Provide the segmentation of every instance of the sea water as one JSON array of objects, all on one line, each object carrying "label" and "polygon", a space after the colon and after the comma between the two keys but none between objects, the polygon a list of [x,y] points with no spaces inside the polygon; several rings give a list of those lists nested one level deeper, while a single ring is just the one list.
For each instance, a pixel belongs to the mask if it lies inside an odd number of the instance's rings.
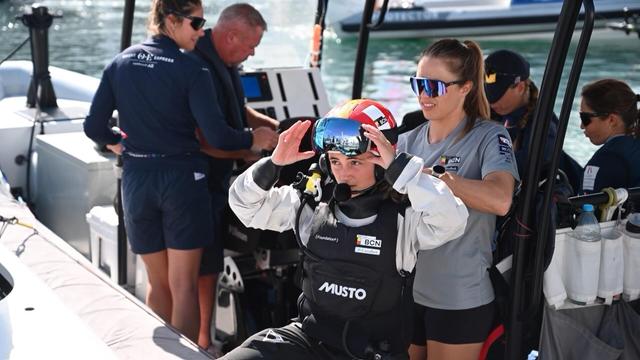
[{"label": "sea water", "polygon": [[[64,18],[55,20],[50,32],[50,61],[53,65],[99,77],[103,68],[119,51],[124,0],[53,0],[40,2],[52,11],[62,10]],[[584,165],[596,149],[581,132],[578,116],[580,88],[586,83],[602,77],[615,77],[626,81],[640,94],[640,39],[636,36],[610,30],[598,32],[591,42],[581,75],[563,148]],[[314,1],[282,0],[253,0],[252,4],[261,11],[268,24],[268,29],[255,55],[245,63],[248,68],[272,66],[300,66],[306,64],[316,7]],[[389,107],[399,120],[404,113],[418,109],[417,102],[409,86],[408,77],[415,72],[417,59],[420,53],[432,40],[424,39],[381,40],[373,39],[369,43],[363,95],[380,101]],[[326,34],[322,62],[322,75],[331,105],[350,98],[357,39],[336,35],[337,21],[351,14],[361,12],[362,0],[347,0],[338,2],[330,2],[327,21],[329,28]],[[532,79],[540,86],[552,39],[551,35],[523,39],[519,36],[506,39],[480,39],[479,43],[486,53],[503,48],[508,48],[519,52],[530,61]],[[0,60],[29,36],[27,28],[15,19],[31,1],[0,0]],[[140,42],[146,35],[145,22],[151,1],[137,1],[132,42]],[[213,25],[221,9],[236,1],[204,0],[206,26]],[[554,110],[559,113],[565,85],[572,63],[568,60]],[[30,59],[28,44],[15,55],[12,59]],[[574,41],[570,56],[578,41]]]}]

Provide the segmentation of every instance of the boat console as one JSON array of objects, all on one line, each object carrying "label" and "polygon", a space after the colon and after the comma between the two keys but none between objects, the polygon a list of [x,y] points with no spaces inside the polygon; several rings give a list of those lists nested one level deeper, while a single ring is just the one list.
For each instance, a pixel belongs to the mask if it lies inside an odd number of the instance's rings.
[{"label": "boat console", "polygon": [[241,79],[248,105],[260,112],[278,120],[304,116],[319,117],[325,114],[329,109],[326,92],[320,77],[320,72],[318,68],[272,68],[242,73]]}]

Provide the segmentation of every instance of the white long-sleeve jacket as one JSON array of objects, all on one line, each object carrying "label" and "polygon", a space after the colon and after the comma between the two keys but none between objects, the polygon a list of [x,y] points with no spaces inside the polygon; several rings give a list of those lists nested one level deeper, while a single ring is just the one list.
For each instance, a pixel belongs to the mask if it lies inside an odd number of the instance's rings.
[{"label": "white long-sleeve jacket", "polygon": [[[411,273],[416,263],[417,251],[435,248],[462,235],[465,228],[468,215],[467,209],[461,200],[453,195],[451,191],[443,181],[422,172],[424,164],[421,158],[401,153],[386,171],[385,179],[390,182],[396,191],[408,195],[411,205],[405,209],[404,215],[399,213],[397,222],[398,234],[396,249],[396,268]],[[282,231],[294,229],[296,213],[301,203],[299,192],[290,185],[266,190],[259,186],[254,179],[255,168],[271,160],[265,159],[255,164],[240,175],[232,184],[229,194],[229,205],[245,226],[265,230]],[[308,204],[301,212],[299,235],[303,244],[307,244],[314,211]],[[377,215],[362,219],[353,219],[348,217],[336,206],[336,219],[348,226],[362,226],[373,222]]]}]

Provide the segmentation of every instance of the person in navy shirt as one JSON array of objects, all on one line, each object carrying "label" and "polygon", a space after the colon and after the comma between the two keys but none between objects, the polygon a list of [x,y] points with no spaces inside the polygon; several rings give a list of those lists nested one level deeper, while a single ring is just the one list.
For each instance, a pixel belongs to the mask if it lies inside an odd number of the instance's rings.
[{"label": "person in navy shirt", "polygon": [[[527,169],[529,156],[528,152],[533,130],[533,115],[538,99],[539,91],[535,83],[530,77],[530,63],[520,54],[507,49],[493,51],[485,60],[485,91],[491,107],[491,118],[505,125],[511,137],[519,174],[524,178]],[[565,173],[573,190],[577,190],[584,169],[569,155],[563,150],[560,155],[559,169]],[[558,118],[553,113],[549,125],[543,156],[543,164],[550,161],[557,134]]]},{"label": "person in navy shirt", "polygon": [[595,145],[602,145],[594,154],[585,166],[581,189],[582,194],[598,192],[607,187],[618,188],[627,188],[640,186],[640,148],[639,129],[640,115],[637,104],[640,97],[625,82],[614,79],[602,79],[583,86],[580,110],[581,128],[586,136]]},{"label": "person in navy shirt", "polygon": [[[244,3],[236,3],[227,7],[220,13],[217,23],[213,28],[205,30],[205,35],[199,39],[190,55],[206,64],[212,77],[217,96],[210,101],[210,106],[218,108],[224,116],[224,120],[233,128],[240,129],[248,126],[254,128],[265,127],[275,130],[278,126],[278,121],[260,113],[246,105],[238,67],[241,63],[254,54],[268,26],[261,14],[251,5]],[[249,149],[237,151],[224,151],[205,144],[203,150],[208,156],[210,173],[209,180],[209,188],[211,197],[214,229],[214,237],[212,245],[204,249],[198,285],[199,291],[201,320],[198,344],[213,354],[219,354],[218,350],[211,345],[211,326],[217,279],[217,274],[223,270],[223,237],[225,233],[223,226],[223,213],[228,202],[229,184],[235,160],[239,159],[251,161],[260,157]],[[276,132],[272,131],[272,146],[276,145],[278,137]]]},{"label": "person in navy shirt", "polygon": [[[208,104],[216,95],[208,69],[183,53],[180,49],[191,50],[202,35],[205,22],[201,0],[153,0],[149,17],[150,38],[123,51],[106,67],[84,124],[84,131],[89,138],[117,153],[121,153],[123,158],[123,174],[122,189],[125,224],[132,251],[142,257],[148,276],[146,305],[192,340],[197,341],[199,318],[197,288],[198,270],[203,246],[211,242],[213,234],[209,193],[207,187],[207,163],[196,135],[196,128],[200,129],[207,142],[220,149],[230,150],[267,148],[271,142],[271,135],[260,129],[250,133],[229,126],[218,109]],[[111,130],[109,123],[114,110],[118,110],[119,125],[126,137]]]}]

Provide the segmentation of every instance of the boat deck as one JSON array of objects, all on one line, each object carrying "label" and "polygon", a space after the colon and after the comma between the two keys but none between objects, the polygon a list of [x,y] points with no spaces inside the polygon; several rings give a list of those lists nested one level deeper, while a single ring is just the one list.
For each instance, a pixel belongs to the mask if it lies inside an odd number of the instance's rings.
[{"label": "boat deck", "polygon": [[[9,225],[0,238],[0,246],[17,255],[20,262],[48,286],[69,311],[77,316],[119,359],[209,359],[209,356],[150,311],[144,304],[121,288],[93,266],[90,262],[38,221],[25,205],[13,200],[5,189],[0,194],[0,215],[6,218],[15,217],[24,223],[33,225],[39,235],[31,236],[34,230],[17,224]],[[29,333],[29,342],[14,338],[12,344],[14,348],[9,350],[10,359],[21,352],[14,347],[21,344],[42,345],[43,341],[34,333]],[[50,327],[64,334],[75,319],[69,319],[67,323],[63,323]],[[73,354],[73,351],[66,352],[50,347],[46,354]],[[15,329],[18,325],[8,317],[9,326]],[[33,325],[42,326],[40,322],[34,321]],[[10,293],[2,302],[9,301]],[[10,265],[4,264],[8,268],[11,273]],[[21,333],[13,332],[14,337]],[[79,338],[72,340],[83,341]]]}]

